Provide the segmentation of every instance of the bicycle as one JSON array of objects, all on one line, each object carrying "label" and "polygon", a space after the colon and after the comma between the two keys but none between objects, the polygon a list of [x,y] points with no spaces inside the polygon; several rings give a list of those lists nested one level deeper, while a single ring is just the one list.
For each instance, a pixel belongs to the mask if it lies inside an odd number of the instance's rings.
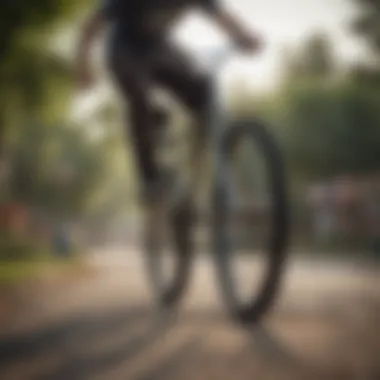
[{"label": "bicycle", "polygon": [[[210,127],[207,142],[209,156],[207,162],[212,174],[208,192],[211,232],[212,249],[222,296],[233,318],[244,325],[256,323],[263,317],[273,304],[279,289],[286,255],[287,241],[289,230],[289,216],[284,165],[281,153],[274,138],[265,123],[257,119],[247,118],[229,120],[221,103],[215,79],[214,95],[210,103]],[[199,184],[199,170],[193,170],[187,179],[179,179],[186,172],[181,165],[172,165],[181,171],[174,174],[176,190],[169,194],[170,205],[161,209],[160,219],[148,220],[145,236],[145,249],[148,273],[157,303],[160,308],[168,309],[177,306],[181,300],[189,282],[194,253],[193,236],[196,216],[194,204]],[[234,277],[234,259],[237,248],[233,246],[230,230],[230,222],[236,226],[239,218],[247,224],[250,219],[260,218],[257,206],[242,205],[235,201],[239,198],[233,186],[232,174],[238,171],[232,167],[236,161],[234,153],[241,143],[249,141],[255,142],[265,161],[268,176],[269,195],[272,199],[271,205],[264,206],[265,220],[269,224],[270,228],[266,251],[267,266],[257,294],[251,294],[248,302],[241,301],[237,293],[239,288]],[[167,255],[161,254],[165,249],[163,243],[165,232],[157,227],[164,228],[170,235],[167,240],[171,245],[176,260],[172,277],[163,271],[162,259],[167,259]],[[216,78],[224,63],[236,52],[232,46],[216,51],[211,63]],[[200,154],[195,146],[190,156],[190,160]],[[161,141],[157,143],[157,151],[165,150],[165,145]],[[246,172],[244,178],[249,178]],[[173,157],[166,160],[170,162]]]}]

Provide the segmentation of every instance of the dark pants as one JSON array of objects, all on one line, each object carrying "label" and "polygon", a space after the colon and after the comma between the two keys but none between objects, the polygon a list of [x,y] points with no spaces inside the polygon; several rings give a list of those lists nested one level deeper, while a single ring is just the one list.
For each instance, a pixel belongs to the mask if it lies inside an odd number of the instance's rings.
[{"label": "dark pants", "polygon": [[136,153],[138,168],[144,181],[154,180],[158,175],[158,169],[154,161],[153,153],[154,149],[153,117],[155,110],[149,96],[150,89],[158,85],[172,94],[199,120],[199,125],[205,127],[207,123],[207,105],[210,98],[210,84],[207,76],[197,71],[195,66],[187,56],[175,46],[162,42],[143,46],[120,41],[113,44],[110,52],[109,59],[110,68],[115,81],[130,109],[130,115],[131,135]]}]

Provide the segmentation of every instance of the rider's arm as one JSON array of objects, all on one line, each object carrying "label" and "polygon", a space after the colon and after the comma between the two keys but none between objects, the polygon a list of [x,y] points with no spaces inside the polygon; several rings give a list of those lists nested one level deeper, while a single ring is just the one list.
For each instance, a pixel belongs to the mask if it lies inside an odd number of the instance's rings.
[{"label": "rider's arm", "polygon": [[92,85],[93,81],[89,59],[90,59],[90,55],[91,49],[96,38],[103,28],[105,23],[105,17],[104,13],[102,9],[100,9],[91,14],[86,20],[84,24],[80,35],[76,59],[77,82],[80,87],[86,88]]},{"label": "rider's arm", "polygon": [[104,23],[104,16],[102,10],[97,10],[88,17],[84,23],[82,31],[80,35],[77,58],[80,63],[87,63],[90,51],[95,40],[99,33],[103,29]]},{"label": "rider's arm", "polygon": [[244,48],[250,49],[254,49],[259,47],[259,41],[258,36],[249,31],[237,17],[217,4],[217,0],[203,0],[203,8],[206,12],[209,17],[232,39],[240,46]]}]

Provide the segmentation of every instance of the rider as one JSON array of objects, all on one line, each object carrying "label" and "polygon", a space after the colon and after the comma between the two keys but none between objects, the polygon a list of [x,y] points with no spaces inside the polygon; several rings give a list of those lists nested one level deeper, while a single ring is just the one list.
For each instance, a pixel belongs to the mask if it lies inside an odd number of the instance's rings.
[{"label": "rider", "polygon": [[163,188],[158,169],[153,159],[153,144],[152,123],[157,112],[149,99],[148,90],[152,84],[158,84],[173,93],[188,109],[204,132],[207,125],[207,103],[211,89],[209,78],[197,71],[195,66],[179,47],[169,41],[168,35],[172,25],[187,10],[199,8],[227,33],[242,51],[252,52],[259,48],[260,42],[257,36],[248,32],[234,16],[218,4],[218,0],[102,0],[101,6],[90,15],[85,23],[80,39],[77,61],[78,80],[81,87],[89,87],[93,81],[89,63],[89,53],[96,37],[107,23],[111,28],[111,34],[108,45],[108,64],[114,80],[124,99],[129,102],[130,108],[131,133],[139,170],[142,176],[145,200],[153,199]]}]

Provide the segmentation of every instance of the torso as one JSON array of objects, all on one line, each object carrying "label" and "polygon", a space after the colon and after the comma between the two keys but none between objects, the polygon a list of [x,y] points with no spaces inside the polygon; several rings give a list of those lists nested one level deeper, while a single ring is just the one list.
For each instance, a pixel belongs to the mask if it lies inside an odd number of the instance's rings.
[{"label": "torso", "polygon": [[109,19],[113,26],[115,32],[118,37],[137,40],[142,39],[146,40],[153,39],[160,39],[165,37],[171,28],[180,18],[185,11],[197,5],[197,0],[109,0],[108,4],[110,11],[108,14]]}]

